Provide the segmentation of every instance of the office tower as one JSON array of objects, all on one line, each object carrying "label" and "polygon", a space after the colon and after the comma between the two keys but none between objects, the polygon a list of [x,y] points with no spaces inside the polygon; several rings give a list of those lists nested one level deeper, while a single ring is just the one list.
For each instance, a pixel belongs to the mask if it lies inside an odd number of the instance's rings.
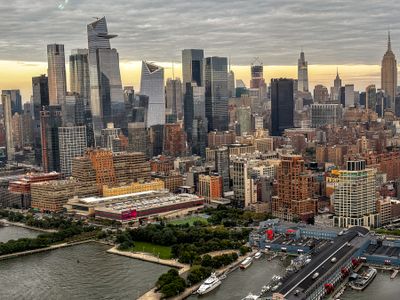
[{"label": "office tower", "polygon": [[228,96],[229,98],[236,97],[235,82],[235,75],[233,71],[231,69],[228,73]]},{"label": "office tower", "polygon": [[23,145],[23,125],[22,116],[18,113],[16,112],[12,117],[12,125],[13,139],[14,147],[19,150],[22,149]]},{"label": "office tower", "polygon": [[251,108],[249,107],[238,107],[236,111],[236,118],[239,125],[239,131],[240,135],[249,134],[251,133],[251,123],[252,125],[251,118]]},{"label": "office tower", "polygon": [[163,152],[166,155],[177,157],[186,155],[187,151],[186,143],[187,139],[186,135],[180,123],[175,123],[173,124],[166,124],[164,130],[165,134]]},{"label": "office tower", "polygon": [[128,126],[128,150],[132,152],[141,152],[149,156],[149,133],[147,128],[146,127],[144,122],[135,122],[133,123],[129,123]]},{"label": "office tower", "polygon": [[343,106],[348,107],[354,107],[355,105],[355,99],[354,84],[346,84],[344,88],[345,88],[344,91],[345,102],[344,100],[345,105]]},{"label": "office tower", "polygon": [[383,57],[382,61],[381,70],[381,89],[383,89],[387,95],[389,104],[388,107],[394,112],[395,101],[397,84],[397,62],[394,54],[391,48],[390,31],[388,34],[388,41],[387,50]]},{"label": "office tower", "polygon": [[214,153],[215,153],[214,159],[215,165],[215,171],[222,177],[223,187],[223,191],[226,192],[230,190],[230,173],[229,168],[230,164],[229,153],[229,149],[226,147],[221,147],[217,149],[216,149]]},{"label": "office tower", "polygon": [[308,218],[313,217],[316,211],[316,202],[312,199],[313,187],[312,177],[310,173],[306,171],[304,159],[299,155],[285,155],[281,157],[281,161],[277,170],[277,196],[273,198],[273,215],[281,219],[291,221],[295,219],[306,221]]},{"label": "office tower", "polygon": [[[190,84],[194,81],[199,87],[204,86],[203,79],[203,69],[204,51],[201,49],[183,49],[182,52],[182,82],[183,88],[186,89],[188,83]],[[184,89],[184,94],[186,91]]]},{"label": "office tower", "polygon": [[183,113],[183,108],[182,83],[180,79],[178,78],[174,79],[168,78],[166,84],[166,108],[167,114],[171,114],[175,116],[179,119],[182,119]]},{"label": "office tower", "polygon": [[89,105],[90,101],[90,81],[89,70],[88,53],[88,49],[73,49],[69,58],[70,78],[70,92],[79,94],[83,101],[85,105]]},{"label": "office tower", "polygon": [[373,110],[371,111],[376,111],[377,99],[377,91],[375,85],[368,85],[366,89],[366,108]]},{"label": "office tower", "polygon": [[91,110],[89,106],[85,106],[84,115],[84,125],[86,126],[87,140],[87,145],[90,149],[91,148],[95,147],[95,141],[93,124],[93,120]]},{"label": "office tower", "polygon": [[16,113],[22,114],[22,99],[21,97],[20,90],[2,90],[2,95],[9,95],[11,100],[11,112],[13,116]]},{"label": "office tower", "polygon": [[35,155],[35,161],[37,165],[41,164],[42,160],[41,143],[40,118],[40,112],[42,108],[49,105],[49,99],[48,78],[44,75],[32,78],[32,90],[33,94],[32,99],[32,110],[34,127],[33,128],[34,147]]},{"label": "office tower", "polygon": [[10,95],[6,94],[1,96],[3,109],[4,121],[5,128],[6,142],[7,160],[9,161],[13,161],[15,157],[15,151],[13,135],[12,124],[12,104]]},{"label": "office tower", "polygon": [[122,133],[120,128],[115,128],[113,123],[108,123],[106,128],[102,129],[101,132],[101,147],[105,149],[113,150],[113,140],[119,138],[119,137]]},{"label": "office tower", "polygon": [[204,60],[205,97],[206,111],[206,115],[208,122],[208,131],[217,130],[223,131],[228,130],[229,121],[228,114],[228,110],[227,69],[227,57],[209,57]]},{"label": "office tower", "polygon": [[340,98],[340,91],[342,86],[342,82],[339,76],[338,70],[337,68],[337,72],[336,77],[334,81],[334,85],[335,86],[331,87],[331,101],[335,103],[340,103],[341,99]]},{"label": "office tower", "polygon": [[303,92],[307,92],[309,91],[308,86],[308,64],[306,60],[305,61],[305,56],[303,51],[301,51],[300,56],[300,57],[298,60],[298,89],[296,90]]},{"label": "office tower", "polygon": [[362,160],[358,161],[348,161],[346,170],[340,170],[337,183],[332,198],[335,211],[334,221],[334,225],[340,227],[362,226],[373,227],[378,226],[378,215],[376,209],[377,194],[376,193],[376,174],[377,170],[372,168],[366,168],[366,162]]},{"label": "office tower", "polygon": [[342,118],[342,106],[339,104],[311,104],[311,126],[314,128],[318,128],[323,126],[330,125],[335,126],[340,125]]},{"label": "office tower", "polygon": [[51,44],[47,46],[48,68],[48,77],[49,95],[49,99],[50,105],[54,105],[61,104],[64,102],[67,89],[66,82],[65,57],[64,49],[64,45],[60,44]]},{"label": "office tower", "polygon": [[274,136],[278,136],[282,134],[285,129],[294,127],[293,120],[294,116],[293,81],[292,79],[272,79],[271,82],[271,134]]},{"label": "office tower", "polygon": [[87,149],[87,141],[86,126],[73,126],[69,127],[58,127],[59,142],[60,170],[62,174],[67,177],[71,176],[72,172],[72,162],[75,157],[82,157]]},{"label": "office tower", "polygon": [[34,141],[34,121],[32,115],[33,117],[32,107],[31,103],[24,103],[24,106],[22,118],[22,123],[23,131],[22,129],[23,135],[23,145],[26,146],[32,146]]},{"label": "office tower", "polygon": [[62,112],[61,105],[49,105],[43,109],[40,113],[40,126],[41,136],[42,158],[42,166],[44,172],[60,171],[60,162],[59,141],[58,128],[62,126]]},{"label": "office tower", "polygon": [[142,62],[141,78],[140,89],[140,93],[149,97],[148,103],[147,120],[147,127],[150,127],[154,125],[165,125],[165,101],[164,78],[164,69],[161,67],[149,62],[143,61]]},{"label": "office tower", "polygon": [[314,88],[314,103],[325,103],[329,102],[329,94],[328,90],[325,86],[321,85],[316,85]]},{"label": "office tower", "polygon": [[101,131],[107,123],[118,120],[125,110],[120,71],[119,64],[119,56],[116,49],[111,49],[110,40],[118,35],[109,34],[105,17],[103,17],[87,25],[89,56],[88,54],[90,85],[91,90],[90,97],[90,104],[93,122],[93,128],[96,141],[100,138]]}]

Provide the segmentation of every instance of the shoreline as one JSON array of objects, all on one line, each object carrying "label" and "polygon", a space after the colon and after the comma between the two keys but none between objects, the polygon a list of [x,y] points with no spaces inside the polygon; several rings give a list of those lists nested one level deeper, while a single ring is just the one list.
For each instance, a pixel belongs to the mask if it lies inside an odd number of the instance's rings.
[{"label": "shoreline", "polygon": [[1,219],[0,222],[1,222],[8,225],[13,226],[19,227],[36,231],[47,233],[53,233],[58,231],[55,229],[46,229],[37,227],[29,226],[23,223],[17,222],[12,222],[5,219]]}]

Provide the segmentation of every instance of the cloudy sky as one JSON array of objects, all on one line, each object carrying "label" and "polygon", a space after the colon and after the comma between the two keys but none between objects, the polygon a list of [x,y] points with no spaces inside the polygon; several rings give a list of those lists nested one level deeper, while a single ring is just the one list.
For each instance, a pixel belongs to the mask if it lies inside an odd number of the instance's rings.
[{"label": "cloudy sky", "polygon": [[294,66],[301,48],[303,48],[310,65],[311,84],[320,82],[329,85],[338,64],[344,78],[362,87],[369,82],[375,83],[379,76],[379,64],[385,50],[387,30],[391,30],[395,54],[400,44],[399,14],[400,0],[345,0],[324,1],[318,0],[246,0],[167,0],[71,0],[67,1],[51,0],[15,0],[0,2],[0,72],[0,88],[10,88],[18,85],[28,93],[31,75],[46,72],[46,43],[64,43],[68,54],[72,48],[87,47],[86,24],[92,21],[92,17],[106,15],[110,32],[120,35],[111,44],[119,50],[124,83],[137,85],[138,77],[137,61],[144,59],[160,62],[179,62],[181,48],[204,48],[207,55],[230,56],[239,76],[248,81],[248,66],[255,57],[260,57],[266,67],[266,79],[275,76],[296,76]]}]

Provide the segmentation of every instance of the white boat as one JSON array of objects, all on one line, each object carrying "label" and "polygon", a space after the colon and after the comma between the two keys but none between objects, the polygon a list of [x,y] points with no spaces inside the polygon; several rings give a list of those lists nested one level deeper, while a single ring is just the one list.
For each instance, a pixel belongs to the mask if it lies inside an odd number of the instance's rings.
[{"label": "white boat", "polygon": [[259,296],[257,295],[255,295],[251,293],[250,293],[245,297],[241,299],[244,300],[255,300],[259,299]]},{"label": "white boat", "polygon": [[260,251],[258,252],[254,255],[254,258],[257,259],[261,258],[263,253]]},{"label": "white boat", "polygon": [[358,277],[355,281],[350,282],[349,284],[352,289],[361,291],[363,290],[370,284],[377,274],[377,270],[374,268],[370,267],[366,272],[359,276]]},{"label": "white boat", "polygon": [[242,269],[246,269],[247,268],[251,265],[253,261],[252,257],[247,257],[245,260],[244,259],[240,265],[241,270]]},{"label": "white boat", "polygon": [[221,283],[221,282],[214,272],[212,273],[210,277],[205,280],[202,285],[198,288],[197,292],[199,295],[203,295],[213,290],[218,287]]}]

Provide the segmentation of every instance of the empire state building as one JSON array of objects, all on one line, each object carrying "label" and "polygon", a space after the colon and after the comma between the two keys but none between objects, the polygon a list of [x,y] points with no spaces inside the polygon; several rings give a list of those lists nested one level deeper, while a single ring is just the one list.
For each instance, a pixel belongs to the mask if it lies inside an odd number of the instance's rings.
[{"label": "empire state building", "polygon": [[385,91],[389,101],[388,102],[390,106],[391,110],[394,110],[395,99],[396,95],[397,79],[397,62],[394,54],[392,51],[391,46],[390,31],[388,37],[388,47],[386,52],[383,57],[382,61],[381,70],[381,88]]}]

